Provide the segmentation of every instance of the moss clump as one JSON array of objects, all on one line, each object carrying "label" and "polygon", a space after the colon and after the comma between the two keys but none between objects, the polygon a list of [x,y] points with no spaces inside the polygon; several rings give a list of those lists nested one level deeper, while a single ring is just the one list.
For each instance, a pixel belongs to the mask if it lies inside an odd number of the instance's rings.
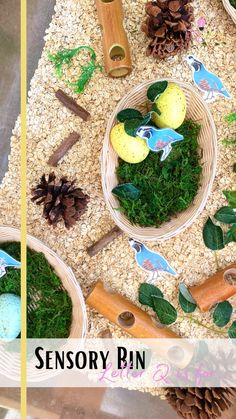
[{"label": "moss clump", "polygon": [[202,168],[200,162],[201,157],[199,151],[198,137],[200,130],[200,125],[189,120],[184,122],[177,131],[184,136],[184,140],[173,144],[173,148],[170,154],[164,162],[160,162],[160,153],[156,153],[150,152],[146,159],[142,162],[137,164],[129,164],[120,159],[117,172],[119,183],[131,183],[141,191],[140,197],[136,200],[120,198],[120,210],[124,212],[132,223],[147,227],[152,226],[158,227],[164,222],[169,221],[171,217],[188,208],[192,202],[197,193],[201,176]]},{"label": "moss clump", "polygon": [[[45,258],[44,254],[36,252],[28,248],[27,251],[27,304],[28,310],[27,317],[27,338],[65,338],[69,336],[70,327],[72,319],[72,302],[67,292],[62,287],[61,281]],[[12,293],[20,295],[20,270],[17,270],[9,268],[6,275],[0,279],[0,294],[5,293]],[[5,251],[18,260],[20,260],[20,244],[17,242],[1,243],[0,248]]]}]

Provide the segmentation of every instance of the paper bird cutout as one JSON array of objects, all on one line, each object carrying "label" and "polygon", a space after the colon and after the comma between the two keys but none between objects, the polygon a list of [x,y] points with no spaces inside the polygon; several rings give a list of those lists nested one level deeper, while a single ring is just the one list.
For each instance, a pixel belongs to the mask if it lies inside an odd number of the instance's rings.
[{"label": "paper bird cutout", "polygon": [[9,255],[9,254],[2,250],[0,250],[0,278],[4,276],[6,273],[6,268],[8,267],[12,267],[18,269],[21,267],[21,263]]},{"label": "paper bird cutout", "polygon": [[230,93],[228,92],[220,78],[213,73],[206,69],[203,63],[195,57],[189,54],[186,58],[187,63],[192,67],[193,80],[198,89],[205,93],[203,97],[205,101],[209,103],[215,101],[217,96],[219,95],[223,96],[228,99],[232,99]]},{"label": "paper bird cutout", "polygon": [[158,278],[160,272],[164,272],[174,276],[178,275],[170,265],[165,258],[158,253],[150,250],[143,244],[133,239],[129,239],[129,243],[131,247],[135,253],[135,259],[139,267],[143,270],[149,273],[149,277],[147,282],[152,283]]},{"label": "paper bird cutout", "polygon": [[168,128],[160,129],[150,126],[142,126],[137,130],[136,135],[141,138],[145,140],[149,149],[155,152],[162,151],[161,159],[159,160],[164,161],[172,150],[172,143],[174,143],[183,140],[184,137],[172,129]]}]

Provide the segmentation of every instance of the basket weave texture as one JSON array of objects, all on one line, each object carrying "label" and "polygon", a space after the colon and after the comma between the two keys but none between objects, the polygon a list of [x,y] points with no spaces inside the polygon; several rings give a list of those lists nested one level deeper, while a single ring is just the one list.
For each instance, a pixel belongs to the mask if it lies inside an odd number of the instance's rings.
[{"label": "basket weave texture", "polygon": [[[84,338],[87,330],[87,319],[85,302],[79,285],[77,282],[71,269],[67,267],[57,254],[50,249],[39,240],[32,236],[28,235],[27,238],[27,245],[33,250],[44,253],[45,257],[53,268],[60,279],[64,288],[68,293],[72,301],[73,310],[72,315],[72,321],[69,338]],[[7,351],[3,347],[1,352],[0,365],[1,374],[12,380],[16,380],[20,377],[21,363],[20,355],[15,352]],[[20,230],[6,226],[0,226],[0,242],[15,241],[20,241]],[[43,371],[39,374],[34,374],[34,368],[30,368],[31,362],[33,363],[33,361],[29,361],[28,366],[28,380],[33,382],[34,381],[42,380],[53,377],[51,376],[57,374],[50,371]],[[66,343],[66,339],[62,341]]]},{"label": "basket weave texture", "polygon": [[[72,322],[70,332],[70,338],[83,338],[85,335],[87,327],[87,323],[86,310],[84,299],[79,285],[72,271],[62,260],[58,255],[45,245],[39,240],[32,236],[28,235],[27,238],[27,244],[32,250],[43,253],[48,261],[55,271],[58,276],[61,280],[63,288],[67,291],[72,301],[72,305],[73,309],[72,314]],[[0,242],[15,241],[20,241],[20,230],[6,226],[0,226]]]},{"label": "basket weave texture", "polygon": [[231,4],[229,0],[222,0],[224,7],[227,12],[231,17],[234,23],[236,24],[236,10]]},{"label": "basket weave texture", "polygon": [[216,171],[217,155],[217,139],[215,125],[211,114],[206,104],[194,87],[189,84],[173,79],[166,79],[170,82],[173,82],[179,85],[183,90],[186,96],[187,104],[187,111],[186,118],[201,123],[201,129],[198,139],[200,148],[202,149],[202,177],[198,192],[192,204],[185,210],[174,217],[169,222],[163,223],[159,228],[151,227],[142,227],[137,225],[133,225],[124,214],[116,209],[119,205],[119,201],[111,192],[114,187],[119,183],[116,174],[116,168],[118,164],[118,157],[112,147],[110,140],[110,133],[113,126],[117,123],[116,116],[119,111],[127,107],[138,108],[147,100],[146,93],[149,86],[157,80],[142,83],[129,92],[119,103],[111,116],[107,126],[104,141],[101,160],[102,183],[105,201],[115,223],[130,237],[145,241],[165,240],[177,235],[191,225],[204,208],[212,187]]}]

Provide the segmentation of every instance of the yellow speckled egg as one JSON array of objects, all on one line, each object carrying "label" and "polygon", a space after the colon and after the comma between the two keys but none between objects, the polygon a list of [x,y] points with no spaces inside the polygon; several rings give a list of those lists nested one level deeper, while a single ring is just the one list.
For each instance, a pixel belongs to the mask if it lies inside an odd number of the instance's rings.
[{"label": "yellow speckled egg", "polygon": [[159,96],[155,102],[157,106],[161,113],[161,116],[155,113],[153,116],[153,120],[156,125],[160,128],[164,128],[168,127],[169,128],[176,129],[182,124],[184,120],[186,115],[186,111],[187,107],[185,94],[181,88],[177,84],[173,83],[168,83],[166,90]]},{"label": "yellow speckled egg", "polygon": [[138,137],[133,137],[129,135],[125,132],[124,123],[119,123],[113,127],[111,131],[110,137],[112,146],[120,158],[125,161],[129,163],[138,163],[142,161],[146,158],[150,151],[146,144],[145,140]]}]

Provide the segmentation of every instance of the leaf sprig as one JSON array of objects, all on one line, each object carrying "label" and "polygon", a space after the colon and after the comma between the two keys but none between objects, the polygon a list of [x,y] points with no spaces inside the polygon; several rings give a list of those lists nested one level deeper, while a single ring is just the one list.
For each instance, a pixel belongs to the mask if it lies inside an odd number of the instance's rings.
[{"label": "leaf sprig", "polygon": [[[169,301],[165,299],[161,290],[152,284],[144,283],[139,286],[139,300],[140,304],[149,306],[156,314],[161,324],[168,325],[172,324],[178,319],[178,314],[176,309]],[[228,301],[224,301],[215,305],[213,312],[213,321],[216,326],[220,328],[224,327],[229,323],[233,313],[233,307]],[[179,284],[179,292],[178,301],[183,311],[188,314],[192,313],[197,309],[197,305],[184,283]],[[224,331],[217,330],[210,326],[206,325],[192,316],[186,316],[182,318],[185,318],[194,323],[224,337],[226,336]],[[236,320],[232,322],[227,335],[231,338],[236,338]]]},{"label": "leaf sprig", "polygon": [[92,77],[93,73],[97,69],[103,70],[100,64],[96,63],[96,53],[91,47],[82,45],[77,48],[71,49],[64,49],[54,54],[49,53],[48,56],[50,60],[53,64],[57,75],[60,80],[63,76],[63,68],[65,64],[69,68],[71,67],[73,58],[77,55],[79,55],[82,50],[88,51],[90,54],[90,59],[86,65],[80,65],[81,73],[78,79],[73,83],[68,80],[65,80],[65,83],[69,86],[73,88],[74,92],[79,93],[79,94],[83,92],[86,86]]},{"label": "leaf sprig", "polygon": [[225,233],[220,225],[215,224],[210,217],[209,217],[204,226],[203,231],[203,239],[206,246],[210,249],[215,251],[223,249],[228,243],[232,242],[236,242],[236,191],[223,191],[224,194],[228,202],[228,206],[224,206],[217,211],[214,216],[215,220],[227,225],[228,225],[228,229]]}]

